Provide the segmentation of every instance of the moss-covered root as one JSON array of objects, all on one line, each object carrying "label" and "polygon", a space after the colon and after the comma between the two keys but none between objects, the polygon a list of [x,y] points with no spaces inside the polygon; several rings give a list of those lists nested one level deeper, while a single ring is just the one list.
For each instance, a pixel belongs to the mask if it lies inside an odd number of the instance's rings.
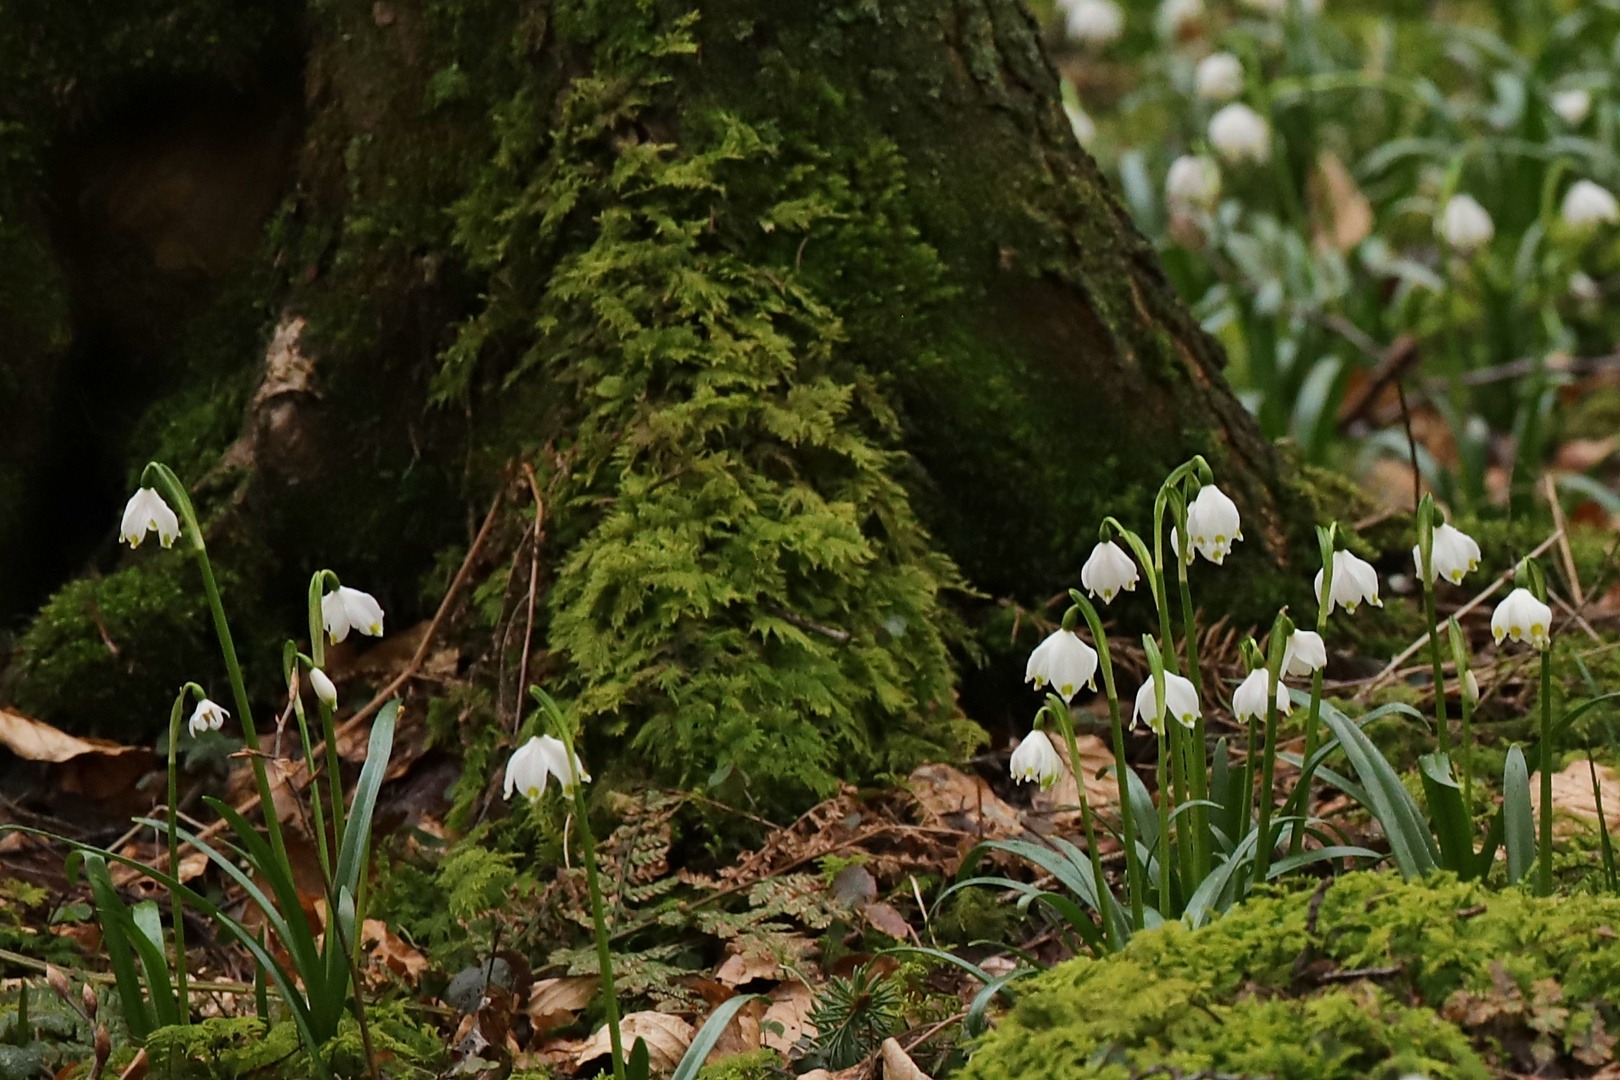
[{"label": "moss-covered root", "polygon": [[965,1075],[972,1080],[1124,1080],[1154,1066],[1291,1080],[1392,1080],[1415,1073],[1441,1080],[1485,1080],[1499,1070],[1580,1076],[1614,1059],[1614,987],[1620,984],[1620,899],[1579,896],[1557,901],[1486,890],[1444,878],[1420,884],[1369,873],[1343,876],[1317,897],[1308,891],[1262,895],[1196,933],[1178,923],[1138,936],[1123,953],[1103,960],[1076,959],[1028,983],[1017,1005],[972,1059]]}]

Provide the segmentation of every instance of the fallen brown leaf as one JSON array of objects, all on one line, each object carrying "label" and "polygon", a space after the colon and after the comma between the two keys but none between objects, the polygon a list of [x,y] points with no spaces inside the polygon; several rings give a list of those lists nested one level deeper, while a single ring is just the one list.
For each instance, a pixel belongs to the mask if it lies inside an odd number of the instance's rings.
[{"label": "fallen brown leaf", "polygon": [[[643,1011],[626,1015],[620,1022],[621,1038],[627,1056],[638,1038],[646,1042],[650,1067],[653,1072],[669,1072],[678,1064],[695,1035],[693,1027],[680,1017],[656,1011]],[[611,1053],[611,1042],[609,1030],[604,1026],[596,1032],[576,1054],[574,1064],[578,1066]]]},{"label": "fallen brown leaf", "polygon": [[526,1010],[536,1035],[573,1023],[580,1012],[586,1008],[595,994],[600,982],[599,976],[587,975],[550,978],[536,981],[531,988]]},{"label": "fallen brown leaf", "polygon": [[883,1080],[932,1080],[915,1063],[895,1038],[891,1037],[883,1042],[880,1055]]},{"label": "fallen brown leaf", "polygon": [[782,976],[782,967],[776,958],[749,953],[740,954],[730,953],[715,972],[715,981],[732,988],[740,987],[757,980],[780,980]]},{"label": "fallen brown leaf", "polygon": [[863,910],[863,914],[873,927],[892,938],[903,941],[914,936],[914,930],[896,908],[886,903],[879,902],[868,904]]},{"label": "fallen brown leaf", "polygon": [[[1598,813],[1588,761],[1578,758],[1552,777],[1552,801],[1555,811],[1571,814],[1590,822],[1598,821]],[[1606,765],[1596,765],[1601,790],[1604,816],[1610,830],[1620,829],[1620,780]],[[1540,784],[1532,784],[1532,804],[1540,815]]]},{"label": "fallen brown leaf", "polygon": [[367,918],[362,923],[362,945],[368,950],[372,964],[383,968],[414,986],[428,966],[428,960],[417,950],[393,933],[383,921]]},{"label": "fallen brown leaf", "polygon": [[[790,1057],[796,1044],[806,1036],[813,1036],[817,1031],[809,1019],[814,1007],[814,995],[809,987],[797,981],[782,984],[768,994],[771,1003],[761,1019],[762,1040],[766,1046],[777,1051],[785,1057]],[[772,1029],[772,1024],[780,1026],[781,1032]]]},{"label": "fallen brown leaf", "polygon": [[969,776],[945,764],[925,764],[914,770],[907,779],[907,788],[922,810],[926,824],[940,825],[960,831],[994,837],[1010,837],[1021,833],[1022,827],[1017,812],[997,796],[981,778]]},{"label": "fallen brown leaf", "polygon": [[1352,250],[1371,234],[1374,224],[1373,208],[1341,159],[1332,153],[1324,151],[1318,157],[1315,170],[1308,181],[1308,193],[1315,227],[1313,241],[1318,251],[1331,250],[1343,253]]},{"label": "fallen brown leaf", "polygon": [[704,1064],[709,1064],[724,1058],[761,1049],[763,1033],[761,1027],[761,1021],[766,1009],[765,1002],[757,998],[744,1005],[722,1032]]}]

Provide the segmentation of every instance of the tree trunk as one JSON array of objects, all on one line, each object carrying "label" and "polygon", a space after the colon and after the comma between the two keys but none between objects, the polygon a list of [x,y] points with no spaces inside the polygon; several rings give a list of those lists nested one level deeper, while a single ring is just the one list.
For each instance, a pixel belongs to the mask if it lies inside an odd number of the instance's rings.
[{"label": "tree trunk", "polygon": [[[267,672],[278,636],[299,625],[303,580],[323,564],[384,599],[394,629],[431,609],[496,489],[529,515],[517,462],[532,462],[546,504],[533,676],[571,703],[598,754],[622,737],[662,778],[788,794],[963,747],[977,735],[956,702],[956,656],[982,612],[970,592],[1034,603],[1073,583],[1105,513],[1143,528],[1161,476],[1192,453],[1205,453],[1248,521],[1237,574],[1255,607],[1283,590],[1249,587],[1303,538],[1303,500],[1221,377],[1221,353],[1171,293],[1154,256],[1071,133],[1034,21],[1018,0],[683,0],[418,0],[95,4],[34,1],[0,11],[0,68],[12,121],[0,195],[0,327],[11,347],[0,361],[0,521],[12,565],[1,602],[24,631],[6,685],[21,705],[80,730],[155,723],[174,687],[212,662],[184,560],[114,549],[118,508],[147,458],[164,458],[198,489],[233,611]],[[463,633],[486,642],[474,712],[511,714],[528,571],[527,522],[516,516],[499,531]]]}]

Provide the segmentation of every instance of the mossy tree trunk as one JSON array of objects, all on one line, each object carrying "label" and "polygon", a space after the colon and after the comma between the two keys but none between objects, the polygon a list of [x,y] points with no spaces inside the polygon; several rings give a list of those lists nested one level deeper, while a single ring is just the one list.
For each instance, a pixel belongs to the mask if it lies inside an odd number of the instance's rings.
[{"label": "mossy tree trunk", "polygon": [[[1034,21],[1018,0],[680,0],[418,0],[95,4],[82,1],[0,8],[0,56],[12,114],[2,183],[0,325],[7,330],[0,538],[34,573],[6,599],[17,613],[70,570],[78,575],[28,625],[6,685],[23,705],[80,728],[136,724],[208,655],[184,609],[184,563],[112,548],[117,501],[147,457],[163,457],[200,486],[244,621],[265,647],[297,620],[300,579],[320,564],[382,594],[397,627],[428,605],[511,461],[532,461],[549,500],[535,672],[573,705],[597,747],[622,736],[665,778],[799,792],[959,747],[975,733],[957,703],[953,645],[980,595],[1036,601],[1074,582],[1104,513],[1144,525],[1158,479],[1175,463],[1201,451],[1248,514],[1239,573],[1286,565],[1306,515],[1274,453],[1223,383],[1220,352],[1172,294],[1147,245],[1071,134]],[[64,478],[50,450],[73,441],[70,385],[90,375],[102,412],[78,475]],[[25,539],[34,522],[64,508],[77,484],[88,525],[42,552]]]}]

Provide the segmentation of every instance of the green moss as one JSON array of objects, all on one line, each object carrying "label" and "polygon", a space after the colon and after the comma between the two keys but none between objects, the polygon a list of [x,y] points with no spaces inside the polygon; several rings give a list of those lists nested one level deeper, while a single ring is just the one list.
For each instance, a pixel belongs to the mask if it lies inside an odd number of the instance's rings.
[{"label": "green moss", "polygon": [[[1017,1005],[971,1060],[965,1075],[970,1080],[1055,1077],[1121,1080],[1153,1065],[1303,1080],[1389,1080],[1414,1071],[1431,1077],[1482,1079],[1507,1066],[1513,1038],[1537,1043],[1549,1058],[1583,1052],[1594,1031],[1616,1021],[1609,998],[1620,969],[1620,945],[1610,928],[1620,916],[1620,898],[1580,896],[1544,901],[1516,892],[1496,893],[1444,877],[1408,884],[1388,875],[1362,873],[1339,877],[1315,902],[1309,892],[1263,894],[1195,933],[1178,923],[1138,935],[1118,957],[1068,961],[1026,985]],[[1367,971],[1366,979],[1318,985],[1312,972]],[[1555,1000],[1562,1013],[1526,1007]]]},{"label": "green moss", "polygon": [[705,1066],[697,1073],[701,1080],[765,1080],[785,1074],[784,1062],[776,1051],[768,1048],[734,1055]]}]

